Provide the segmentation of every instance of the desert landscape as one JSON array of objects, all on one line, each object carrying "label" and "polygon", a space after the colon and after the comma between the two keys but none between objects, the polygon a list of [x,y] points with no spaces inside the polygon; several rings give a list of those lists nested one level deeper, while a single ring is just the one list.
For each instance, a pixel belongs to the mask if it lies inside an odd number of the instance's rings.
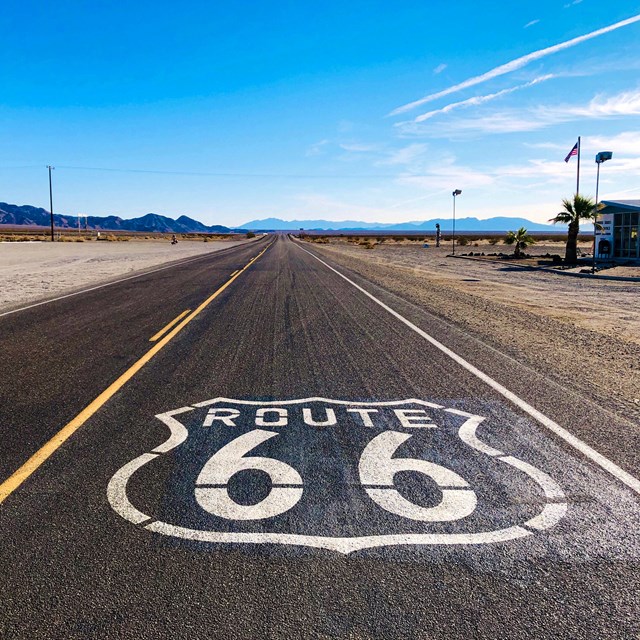
[{"label": "desert landscape", "polygon": [[[484,343],[489,344],[553,378],[568,389],[579,389],[588,397],[617,404],[621,414],[633,419],[640,418],[640,282],[570,276],[585,267],[557,271],[530,266],[547,254],[564,254],[563,237],[553,241],[545,240],[526,249],[532,259],[521,261],[489,259],[488,253],[512,253],[513,248],[480,239],[469,246],[456,247],[456,254],[485,253],[485,257],[451,256],[451,244],[444,241],[438,249],[430,238],[425,249],[423,241],[407,239],[353,238],[330,236],[306,236],[307,242],[337,264],[346,267],[355,273],[481,338]],[[602,275],[631,278],[640,276],[640,266],[619,266],[602,271]],[[590,242],[584,241],[578,246],[585,254],[590,250]]]},{"label": "desert landscape", "polygon": [[171,245],[171,237],[132,238],[120,236],[121,240],[99,241],[84,239],[78,243],[73,235],[60,242],[34,241],[14,241],[16,236],[5,235],[6,240],[0,243],[0,277],[2,284],[0,291],[0,313],[24,304],[67,293],[135,274],[170,263],[209,253],[247,241],[243,236],[217,236],[205,242],[203,238],[182,239],[175,245]]}]

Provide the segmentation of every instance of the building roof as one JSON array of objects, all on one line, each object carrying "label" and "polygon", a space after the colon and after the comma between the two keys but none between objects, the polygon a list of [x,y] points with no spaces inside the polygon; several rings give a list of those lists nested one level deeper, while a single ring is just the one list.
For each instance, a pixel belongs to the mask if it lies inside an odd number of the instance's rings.
[{"label": "building roof", "polygon": [[614,201],[610,200],[608,201],[602,200],[602,204],[607,208],[611,207],[612,208],[630,211],[640,211],[640,199],[635,199],[633,200],[616,200]]}]

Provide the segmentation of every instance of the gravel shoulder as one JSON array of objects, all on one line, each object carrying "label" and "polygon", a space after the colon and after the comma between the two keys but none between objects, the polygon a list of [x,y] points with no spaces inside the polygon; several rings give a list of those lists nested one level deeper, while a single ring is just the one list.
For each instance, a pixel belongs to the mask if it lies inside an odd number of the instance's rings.
[{"label": "gravel shoulder", "polygon": [[[313,248],[367,279],[475,335],[484,342],[526,363],[535,370],[634,421],[640,422],[640,283],[595,280],[569,277],[544,271],[525,270],[505,262],[474,261],[447,257],[450,247],[424,248],[417,243],[388,245],[380,244],[369,250],[340,240],[334,240],[329,244],[312,244]],[[543,254],[546,247],[537,247]]]},{"label": "gravel shoulder", "polygon": [[88,286],[104,283],[124,276],[128,276],[168,263],[218,251],[222,249],[247,242],[246,240],[200,241],[181,241],[174,246],[167,240],[132,240],[125,242],[10,242],[0,243],[0,311],[11,309],[24,304],[75,291]]}]

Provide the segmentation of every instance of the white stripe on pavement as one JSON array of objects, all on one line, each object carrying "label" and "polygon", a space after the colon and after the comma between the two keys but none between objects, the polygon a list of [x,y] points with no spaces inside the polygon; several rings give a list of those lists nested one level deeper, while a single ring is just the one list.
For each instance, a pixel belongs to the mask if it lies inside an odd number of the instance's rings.
[{"label": "white stripe on pavement", "polygon": [[502,385],[461,357],[360,286],[324,261],[306,249],[295,243],[297,247],[317,260],[361,292],[442,352],[544,426],[603,469],[640,495],[640,481],[539,411]]}]

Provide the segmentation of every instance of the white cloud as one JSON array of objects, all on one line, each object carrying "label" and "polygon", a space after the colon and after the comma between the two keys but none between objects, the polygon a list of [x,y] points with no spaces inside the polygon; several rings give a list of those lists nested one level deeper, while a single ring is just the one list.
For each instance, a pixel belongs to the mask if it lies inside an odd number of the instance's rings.
[{"label": "white cloud", "polygon": [[433,73],[435,74],[439,74],[447,68],[447,65],[443,63],[441,63],[433,69]]},{"label": "white cloud", "polygon": [[562,105],[549,107],[545,106],[538,107],[535,112],[541,119],[555,122],[585,118],[606,118],[622,116],[640,115],[640,90],[624,92],[608,97],[602,95],[597,95],[586,106],[578,106]]},{"label": "white cloud", "polygon": [[425,152],[428,147],[428,144],[414,143],[392,152],[391,153],[388,158],[380,162],[380,164],[397,165],[409,165],[416,161]]},{"label": "white cloud", "polygon": [[564,8],[567,9],[579,4],[582,3],[583,0],[573,0],[573,1],[564,5]]},{"label": "white cloud", "polygon": [[[306,192],[293,195],[294,205],[291,212],[281,210],[277,212],[278,217],[285,215],[301,219],[321,218],[333,221],[356,220],[365,220],[371,222],[385,222],[394,221],[395,217],[390,220],[389,207],[367,204],[363,201],[367,198],[360,194],[356,197],[352,197],[346,200],[334,195],[320,192]],[[379,202],[379,198],[374,198],[375,202]]]},{"label": "white cloud", "polygon": [[[631,131],[627,132],[622,132],[616,135],[610,136],[594,136],[587,139],[589,147],[597,148],[600,150],[612,150],[614,153],[614,159],[616,154],[625,155],[640,155],[640,131]],[[584,149],[585,139],[582,144]]]},{"label": "white cloud", "polygon": [[397,179],[397,183],[428,189],[441,189],[443,184],[450,185],[452,189],[464,184],[468,187],[484,187],[495,183],[495,176],[491,173],[477,170],[457,164],[455,158],[451,156],[442,156],[437,161],[431,164],[420,174],[401,174]]},{"label": "white cloud", "polygon": [[522,89],[530,87],[545,81],[554,77],[553,73],[538,77],[530,82],[510,88],[499,91],[494,93],[481,96],[475,96],[466,100],[449,104],[442,108],[425,113],[415,118],[414,122],[420,123],[437,115],[447,113],[455,109],[480,105],[500,97]]},{"label": "white cloud", "polygon": [[391,205],[389,205],[389,209],[395,209],[405,205],[424,200],[433,198],[441,195],[444,193],[449,193],[451,189],[447,188],[445,189],[441,189],[421,196],[401,201]]},{"label": "white cloud", "polygon": [[403,113],[423,104],[479,84],[519,69],[534,61],[607,33],[640,21],[640,14],[630,18],[575,38],[531,53],[494,68],[483,74],[468,79],[441,91],[428,95],[420,99],[404,105],[393,110],[389,115],[395,115]]},{"label": "white cloud", "polygon": [[525,24],[523,28],[526,29],[540,22],[540,20],[539,19],[535,19]]},{"label": "white cloud", "polygon": [[505,112],[501,112],[474,117],[461,117],[436,125],[429,123],[417,123],[413,121],[398,123],[398,131],[401,137],[407,138],[425,136],[440,138],[467,137],[471,134],[499,134],[532,131],[539,130],[545,127],[546,123],[529,118],[521,111],[510,110]]},{"label": "white cloud", "polygon": [[428,135],[432,137],[451,137],[472,134],[497,134],[534,131],[554,125],[573,121],[618,118],[640,115],[640,89],[627,92],[623,92],[613,96],[597,95],[585,105],[560,104],[534,107],[526,110],[520,109],[510,109],[474,117],[458,117],[436,127],[416,121],[398,123],[398,129],[403,137]]},{"label": "white cloud", "polygon": [[338,146],[342,149],[349,152],[354,152],[358,153],[375,151],[378,148],[377,145],[360,143],[342,143]]},{"label": "white cloud", "polygon": [[330,142],[328,139],[323,139],[307,148],[305,155],[308,157],[316,156],[321,154],[323,150]]}]

